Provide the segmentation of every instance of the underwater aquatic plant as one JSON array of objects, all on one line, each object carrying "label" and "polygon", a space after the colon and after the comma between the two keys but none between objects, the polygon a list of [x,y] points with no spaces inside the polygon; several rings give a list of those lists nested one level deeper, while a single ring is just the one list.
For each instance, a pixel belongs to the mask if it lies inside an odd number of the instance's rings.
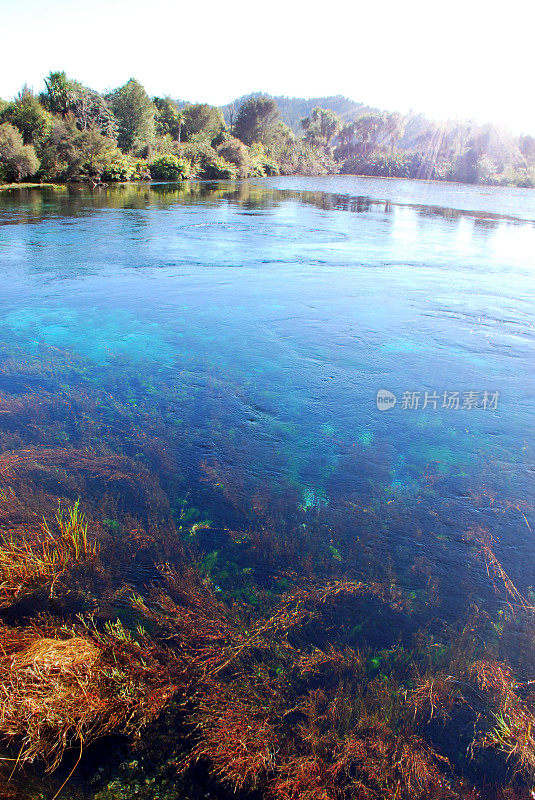
[{"label": "underwater aquatic plant", "polygon": [[266,711],[231,694],[223,694],[218,690],[215,694],[203,696],[196,716],[198,731],[196,742],[186,762],[188,766],[197,761],[207,759],[211,766],[211,771],[223,784],[227,784],[235,791],[255,788],[265,781],[265,775],[273,769],[277,744],[274,726],[269,720],[269,716]]},{"label": "underwater aquatic plant", "polygon": [[74,505],[65,511],[60,505],[56,514],[56,531],[52,531],[45,519],[41,525],[41,540],[30,542],[26,537],[17,543],[12,537],[4,537],[3,543],[0,547],[0,606],[9,605],[26,593],[30,592],[39,587],[49,586],[51,596],[57,581],[74,562],[94,558],[98,551],[98,545],[88,539],[88,525],[85,516],[81,513],[78,500]]},{"label": "underwater aquatic plant", "polygon": [[[6,736],[19,738],[23,743],[18,757],[20,762],[31,762],[38,756],[48,762],[52,768],[58,764],[66,747],[76,740],[85,741],[91,729],[104,710],[102,700],[92,687],[95,677],[96,664],[100,654],[98,648],[91,641],[79,635],[63,640],[36,635],[33,639],[19,651],[2,660],[0,664],[0,731]],[[0,631],[1,639],[5,631]]]},{"label": "underwater aquatic plant", "polygon": [[229,629],[229,638],[207,660],[196,682],[195,702],[190,717],[192,746],[189,756],[182,761],[182,770],[199,760],[207,763],[215,778],[236,790],[253,789],[276,800],[359,798],[451,799],[466,796],[446,774],[449,762],[411,729],[410,708],[401,689],[405,668],[404,652],[393,650],[384,663],[389,674],[370,676],[382,660],[334,643],[323,649],[313,644],[315,636],[328,625],[350,597],[374,597],[396,609],[403,605],[396,590],[370,584],[341,581],[294,591],[283,598],[270,614],[246,628]]},{"label": "underwater aquatic plant", "polygon": [[505,590],[507,599],[513,606],[530,612],[535,613],[535,606],[526,599],[518,590],[498,559],[495,553],[495,547],[496,543],[494,538],[488,530],[482,527],[476,527],[467,532],[466,537],[467,541],[474,543],[478,546],[479,555],[484,559],[486,566],[487,572],[493,583],[498,593],[500,583]]},{"label": "underwater aquatic plant", "polygon": [[[408,521],[400,502],[371,497],[364,507],[347,496],[342,516],[327,507],[302,509],[295,487],[279,496],[268,488],[248,487],[237,467],[204,468],[209,484],[194,496],[212,499],[197,515],[176,499],[186,496],[179,461],[194,434],[176,423],[176,396],[168,383],[150,399],[126,362],[97,375],[58,352],[22,368],[20,394],[2,402],[0,440],[0,530],[6,534],[1,556],[3,618],[21,627],[0,626],[0,733],[20,751],[19,764],[38,759],[50,768],[57,765],[67,747],[79,752],[87,743],[114,731],[133,736],[133,753],[145,752],[139,732],[164,708],[168,708],[150,737],[158,758],[159,734],[183,772],[195,776],[198,762],[222,791],[277,800],[430,800],[483,797],[485,766],[503,753],[522,774],[513,788],[487,787],[486,798],[526,798],[532,769],[530,661],[511,665],[500,646],[521,612],[528,621],[530,603],[513,592],[487,538],[478,544],[497,587],[507,586],[510,616],[490,621],[476,612],[462,631],[414,630],[427,619],[421,609],[442,587],[430,583],[434,564],[431,550],[411,566],[410,583],[422,596],[401,591],[389,545]],[[484,767],[464,785],[468,747],[475,729],[472,752]],[[443,744],[458,729],[460,715],[469,733],[452,753]],[[47,593],[55,598],[44,605],[48,617],[38,617],[38,598]],[[223,523],[224,530],[208,531],[200,521],[210,518]],[[218,549],[217,569],[206,570],[206,555]],[[75,498],[81,497],[91,524],[82,519]],[[232,592],[239,575],[250,592]],[[13,604],[13,600],[32,594],[30,603]],[[507,781],[502,757],[498,780]],[[77,618],[80,608],[95,615]],[[60,497],[62,512],[52,519]],[[35,525],[44,516],[51,524]],[[395,523],[391,539],[385,533]]]},{"label": "underwater aquatic plant", "polygon": [[16,762],[23,764],[40,758],[51,771],[59,765],[65,749],[73,747],[81,750],[88,743],[108,733],[116,731],[132,735],[138,732],[163,707],[175,689],[162,679],[161,669],[147,649],[141,651],[125,642],[121,645],[110,636],[90,637],[86,632],[64,631],[61,639],[51,630],[37,628],[17,629],[1,626],[0,635],[0,734],[17,742],[20,748]]}]

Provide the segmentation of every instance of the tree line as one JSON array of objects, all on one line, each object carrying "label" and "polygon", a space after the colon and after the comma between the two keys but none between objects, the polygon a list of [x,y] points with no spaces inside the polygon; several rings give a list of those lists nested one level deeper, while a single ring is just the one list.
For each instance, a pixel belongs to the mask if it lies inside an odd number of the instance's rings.
[{"label": "tree line", "polygon": [[43,92],[37,94],[25,85],[11,103],[0,100],[0,182],[58,182],[86,180],[94,183],[150,179],[168,181],[192,178],[219,180],[287,174],[350,174],[431,179],[502,185],[535,186],[535,137],[514,137],[491,126],[471,123],[434,123],[421,116],[365,110],[348,123],[332,110],[316,107],[301,122],[301,132],[296,134],[283,120],[274,97],[256,95],[242,101],[228,125],[220,109],[205,103],[181,104],[169,97],[149,97],[143,86],[133,78],[115,90],[103,95],[58,71],[48,74]]}]

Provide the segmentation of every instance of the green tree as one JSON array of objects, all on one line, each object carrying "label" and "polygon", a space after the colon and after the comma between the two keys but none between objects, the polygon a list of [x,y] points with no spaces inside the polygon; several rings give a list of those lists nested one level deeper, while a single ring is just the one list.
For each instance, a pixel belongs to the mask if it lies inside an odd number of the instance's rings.
[{"label": "green tree", "polygon": [[305,141],[314,145],[326,146],[330,145],[333,139],[339,134],[342,129],[342,121],[338,115],[331,110],[315,107],[309,116],[301,120],[301,125],[305,133]]},{"label": "green tree", "polygon": [[9,123],[6,122],[0,125],[0,180],[13,180],[17,182],[28,176],[34,175],[39,170],[40,162],[32,145],[25,145],[20,131]]},{"label": "green tree", "polygon": [[117,138],[117,123],[110,107],[105,98],[97,92],[76,81],[67,78],[65,72],[51,72],[45,80],[46,91],[41,94],[41,103],[51,112],[65,117],[70,113],[74,114],[79,128],[84,130],[92,126],[98,127],[101,133],[110,138]]},{"label": "green tree", "polygon": [[85,175],[91,178],[100,178],[102,174],[114,160],[120,158],[122,154],[118,148],[116,143],[113,139],[103,136],[97,126],[92,125],[83,131],[79,131],[77,139],[77,146],[79,151],[80,171]]},{"label": "green tree", "polygon": [[396,112],[385,114],[383,127],[386,138],[388,138],[392,154],[396,145],[403,136],[405,129],[405,120],[403,116]]},{"label": "green tree", "polygon": [[0,114],[0,122],[8,122],[15,126],[21,133],[25,144],[32,144],[37,146],[43,142],[52,127],[52,115],[44,109],[38,99],[28,87],[24,86],[15,101],[7,105]]},{"label": "green tree", "polygon": [[237,175],[237,170],[235,165],[224,158],[204,139],[201,137],[192,140],[182,145],[180,152],[180,156],[190,162],[191,166],[191,174],[196,177],[214,180],[234,179]]},{"label": "green tree", "polygon": [[357,148],[363,155],[367,155],[376,147],[379,140],[385,134],[385,115],[381,113],[366,113],[357,118],[353,123],[353,136],[356,141]]},{"label": "green tree", "polygon": [[273,98],[260,96],[250,98],[241,105],[235,120],[233,132],[236,137],[249,146],[256,142],[267,143],[273,128],[280,120],[280,113],[276,102]]},{"label": "green tree", "polygon": [[280,155],[278,151],[276,154],[272,151],[268,152],[266,148],[260,143],[255,143],[248,150],[250,162],[250,170],[248,174],[260,177],[278,175],[280,172]]},{"label": "green tree", "polygon": [[197,136],[201,136],[213,145],[226,129],[222,111],[218,108],[205,104],[193,104],[186,106],[183,110],[183,121],[184,139],[187,141]]},{"label": "green tree", "polygon": [[221,144],[217,149],[217,154],[235,166],[239,177],[246,177],[250,174],[251,166],[251,159],[247,148],[238,138],[231,138]]},{"label": "green tree", "polygon": [[52,71],[45,79],[45,92],[41,95],[41,99],[44,105],[50,112],[64,116],[72,110],[72,83],[67,77],[65,71]]},{"label": "green tree", "polygon": [[52,131],[42,150],[42,168],[47,177],[58,179],[68,179],[84,177],[95,178],[100,178],[113,162],[121,159],[122,154],[114,140],[101,134],[97,126],[92,125],[85,130],[80,130],[75,115],[71,112],[64,119],[56,118]]},{"label": "green tree", "polygon": [[121,148],[126,151],[140,150],[153,142],[155,133],[155,120],[156,108],[148,96],[142,85],[132,77],[127,83],[110,94],[107,99],[118,123],[118,143]]},{"label": "green tree", "polygon": [[177,102],[168,97],[156,97],[152,99],[157,110],[156,119],[156,129],[158,134],[162,136],[169,135],[173,139],[181,143],[182,134],[182,130],[185,120],[185,115],[184,111],[179,109]]},{"label": "green tree", "polygon": [[525,135],[520,137],[519,142],[520,151],[529,162],[535,162],[535,137],[529,135]]},{"label": "green tree", "polygon": [[72,112],[76,119],[78,127],[82,130],[86,130],[91,127],[97,127],[100,133],[108,138],[116,139],[118,132],[118,125],[112,110],[104,97],[97,92],[76,82],[73,82],[72,97]]}]

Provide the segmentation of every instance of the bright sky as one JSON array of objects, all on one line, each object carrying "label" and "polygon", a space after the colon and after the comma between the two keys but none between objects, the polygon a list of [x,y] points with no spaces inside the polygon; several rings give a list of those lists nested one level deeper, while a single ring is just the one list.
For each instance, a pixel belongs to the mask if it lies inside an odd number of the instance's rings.
[{"label": "bright sky", "polygon": [[390,110],[423,112],[436,118],[467,118],[502,123],[517,133],[535,133],[534,60],[535,1],[523,0],[447,0],[441,3],[426,0],[332,0],[315,4],[311,0],[145,0],[0,0],[0,97],[11,98],[25,81],[39,91],[49,70],[59,70],[100,91],[118,86],[134,76],[153,94],[220,104],[252,91],[307,97],[341,94],[358,101]]}]

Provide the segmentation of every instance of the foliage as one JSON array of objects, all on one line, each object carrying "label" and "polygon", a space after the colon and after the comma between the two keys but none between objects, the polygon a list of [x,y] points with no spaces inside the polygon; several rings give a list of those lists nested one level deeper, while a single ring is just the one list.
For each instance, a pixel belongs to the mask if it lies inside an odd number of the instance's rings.
[{"label": "foliage", "polygon": [[134,180],[146,180],[150,178],[150,173],[147,168],[146,162],[142,159],[137,159],[131,156],[122,154],[114,158],[110,158],[104,166],[100,176],[104,181],[117,182],[122,182]]},{"label": "foliage", "polygon": [[73,114],[69,113],[65,118],[56,118],[50,135],[41,148],[42,174],[48,178],[57,179],[68,179],[86,177],[99,179],[113,163],[117,163],[121,159],[122,155],[114,140],[102,135],[96,126],[91,126],[84,130],[80,130]]},{"label": "foliage", "polygon": [[18,182],[24,178],[36,174],[39,168],[40,163],[35,152],[33,145],[25,145],[21,134],[18,129],[7,122],[0,124],[0,179]]},{"label": "foliage", "polygon": [[327,109],[316,107],[308,117],[302,119],[301,124],[305,133],[305,141],[314,145],[321,145],[325,146],[329,145],[338,134],[342,127],[342,122],[338,115]]},{"label": "foliage", "polygon": [[168,97],[161,98],[156,97],[152,100],[157,109],[156,122],[157,133],[161,135],[170,135],[172,139],[181,142],[182,130],[185,120],[185,115],[183,110],[179,110],[177,103]]},{"label": "foliage", "polygon": [[181,159],[174,155],[162,155],[150,163],[150,174],[153,179],[165,181],[174,181],[184,179],[190,177],[190,164],[185,160]]},{"label": "foliage", "polygon": [[105,98],[97,92],[75,81],[68,79],[65,72],[51,72],[45,80],[46,91],[40,96],[44,107],[53,113],[64,117],[69,114],[73,114],[79,128],[84,130],[90,127],[97,127],[102,134],[110,138],[117,138],[117,122]]},{"label": "foliage", "polygon": [[197,177],[212,180],[222,180],[233,179],[237,177],[237,170],[236,166],[219,155],[215,149],[208,144],[203,136],[192,138],[189,142],[181,147],[180,152],[180,156],[191,164],[191,170],[193,175]]},{"label": "foliage", "polygon": [[118,123],[118,143],[120,148],[128,152],[141,150],[153,141],[155,133],[155,122],[156,108],[139,82],[132,78],[125,84],[106,97]]},{"label": "foliage", "polygon": [[335,162],[330,153],[306,143],[301,140],[288,141],[278,154],[278,157],[281,174],[324,175],[338,172],[338,166]]},{"label": "foliage", "polygon": [[357,118],[352,125],[352,132],[358,148],[365,155],[369,153],[376,145],[382,133],[385,120],[384,115],[379,113],[367,113]]},{"label": "foliage", "polygon": [[81,130],[86,130],[91,127],[98,129],[102,135],[112,139],[116,139],[118,134],[118,125],[114,115],[105,98],[96,92],[75,82],[73,86],[72,112],[76,119],[78,126]]},{"label": "foliage", "polygon": [[233,180],[239,175],[235,165],[217,154],[216,157],[205,164],[202,171],[201,177],[211,180]]},{"label": "foliage", "polygon": [[249,148],[250,168],[250,174],[253,176],[274,176],[279,174],[280,169],[279,158],[271,149],[270,153],[261,143],[255,143]]},{"label": "foliage", "polygon": [[368,108],[337,96],[313,101],[256,94],[239,99],[225,109],[229,130],[222,110],[205,103],[182,104],[168,97],[150,98],[141,84],[133,79],[105,96],[68,77],[62,70],[48,74],[43,92],[38,96],[25,86],[12,102],[0,104],[0,124],[8,123],[22,133],[23,145],[36,148],[22,151],[10,133],[10,159],[0,162],[0,181],[20,181],[38,172],[39,179],[56,180],[124,181],[150,177],[152,164],[154,174],[184,175],[184,168],[158,171],[159,159],[191,161],[193,175],[211,180],[282,174],[322,175],[344,173],[391,177],[403,177],[525,187],[535,186],[535,137],[527,136],[515,137],[491,125],[479,125],[473,122],[433,122],[422,115],[390,113]]},{"label": "foliage", "polygon": [[389,153],[391,152],[376,152],[368,157],[364,156],[354,156],[344,162],[343,169],[344,172],[362,175],[396,177],[401,177],[408,178],[411,174],[411,159],[410,155],[403,152]]},{"label": "foliage", "polygon": [[50,72],[45,81],[45,91],[41,96],[43,104],[50,112],[64,116],[72,110],[72,83],[68,80],[65,71]]},{"label": "foliage", "polygon": [[343,163],[342,170],[345,173],[361,175],[442,180],[447,180],[451,175],[451,164],[443,160],[430,160],[419,154],[414,154],[395,149],[390,150],[378,150],[366,156],[362,155],[356,155],[349,158]]},{"label": "foliage", "polygon": [[35,95],[25,86],[21,91],[15,101],[6,105],[0,114],[0,123],[7,122],[16,127],[22,135],[24,144],[27,145],[31,144],[37,146],[45,139],[52,126],[52,115],[45,110]]},{"label": "foliage", "polygon": [[269,137],[271,130],[276,123],[280,121],[280,114],[276,103],[271,97],[251,97],[240,106],[233,128],[234,135],[248,146],[258,142],[265,144]]},{"label": "foliage", "polygon": [[496,185],[513,186],[520,188],[535,188],[535,163],[531,166],[519,167],[515,168],[511,166],[506,167],[503,173],[493,176],[493,181]]},{"label": "foliage", "polygon": [[[301,122],[303,118],[310,115],[314,108],[319,107],[333,112],[345,122],[354,119],[363,109],[363,105],[340,95],[308,99],[279,96],[272,97],[280,111],[282,121],[295,135],[299,135],[302,129]],[[260,93],[255,93],[237,99],[223,108],[226,122],[232,127],[237,111],[241,105],[252,97],[264,96]]]},{"label": "foliage", "polygon": [[189,141],[201,136],[211,145],[218,144],[217,140],[226,128],[221,110],[215,107],[202,103],[187,105],[182,111],[183,121],[183,137],[185,141]]},{"label": "foliage", "polygon": [[217,149],[218,155],[236,167],[238,177],[247,177],[252,174],[251,157],[248,149],[240,140],[231,137],[222,143]]}]

